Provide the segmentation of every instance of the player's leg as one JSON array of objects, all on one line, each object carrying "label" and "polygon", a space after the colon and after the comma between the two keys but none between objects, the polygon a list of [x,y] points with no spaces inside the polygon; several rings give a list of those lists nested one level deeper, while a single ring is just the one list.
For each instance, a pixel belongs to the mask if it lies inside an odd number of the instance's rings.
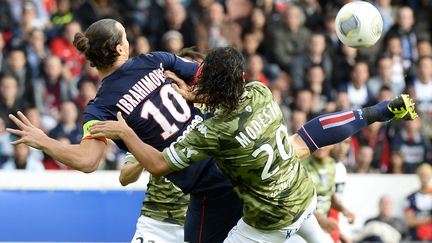
[{"label": "player's leg", "polygon": [[283,243],[285,240],[285,236],[286,232],[282,230],[274,231],[262,231],[254,228],[245,223],[241,218],[237,224],[229,233],[227,237],[223,242],[226,243],[257,243],[262,242]]},{"label": "player's leg", "polygon": [[375,105],[366,108],[327,114],[320,116],[309,121],[297,132],[302,138],[312,152],[322,147],[340,142],[356,133],[371,123],[402,119],[414,119],[418,116],[415,112],[414,102],[410,99],[408,95],[401,95],[390,101],[385,101]]},{"label": "player's leg", "polygon": [[184,230],[183,226],[152,219],[146,216],[141,215],[137,222],[137,226],[135,234],[130,243],[183,243],[183,235]]},{"label": "player's leg", "polygon": [[333,241],[329,234],[324,232],[320,226],[315,216],[312,214],[309,218],[305,220],[297,233],[299,235],[307,242],[310,243],[333,243]]},{"label": "player's leg", "polygon": [[223,242],[227,236],[229,231],[234,227],[242,215],[242,203],[231,187],[226,187],[215,190],[212,190],[201,193],[191,194],[188,208],[188,212],[186,216],[185,229],[185,241],[192,243],[210,242],[214,243]]}]

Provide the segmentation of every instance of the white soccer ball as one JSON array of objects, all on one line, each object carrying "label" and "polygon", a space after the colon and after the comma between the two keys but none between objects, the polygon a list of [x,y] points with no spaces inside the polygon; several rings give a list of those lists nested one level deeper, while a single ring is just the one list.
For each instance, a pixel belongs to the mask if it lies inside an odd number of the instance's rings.
[{"label": "white soccer ball", "polygon": [[337,14],[335,21],[336,29],[336,33],[340,41],[346,45],[355,48],[364,48],[372,46],[378,41],[382,34],[383,28],[383,20],[381,15],[377,8],[368,2],[362,1],[355,1],[347,4],[342,7]]}]

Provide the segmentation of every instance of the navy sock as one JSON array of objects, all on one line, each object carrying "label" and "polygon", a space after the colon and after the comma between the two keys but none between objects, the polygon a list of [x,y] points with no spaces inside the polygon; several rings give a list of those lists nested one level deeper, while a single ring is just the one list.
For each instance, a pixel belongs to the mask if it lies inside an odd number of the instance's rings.
[{"label": "navy sock", "polygon": [[308,122],[297,132],[303,139],[312,152],[322,147],[333,144],[338,143],[355,134],[363,128],[374,122],[383,122],[388,121],[394,117],[394,115],[387,107],[390,101],[384,101],[372,106],[355,110],[326,114],[313,119]]},{"label": "navy sock", "polygon": [[368,120],[364,117],[363,110],[359,109],[355,110],[333,113],[323,115],[315,118],[306,123],[301,129],[297,131],[312,152],[322,147],[340,142],[356,133],[360,130],[368,125]]}]

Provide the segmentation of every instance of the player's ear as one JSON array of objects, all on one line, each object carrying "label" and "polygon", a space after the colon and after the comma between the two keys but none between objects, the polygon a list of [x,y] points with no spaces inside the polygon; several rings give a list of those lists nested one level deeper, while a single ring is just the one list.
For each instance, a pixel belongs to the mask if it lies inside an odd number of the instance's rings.
[{"label": "player's ear", "polygon": [[117,53],[118,56],[120,56],[124,55],[126,51],[124,47],[120,44],[118,44],[115,49]]}]

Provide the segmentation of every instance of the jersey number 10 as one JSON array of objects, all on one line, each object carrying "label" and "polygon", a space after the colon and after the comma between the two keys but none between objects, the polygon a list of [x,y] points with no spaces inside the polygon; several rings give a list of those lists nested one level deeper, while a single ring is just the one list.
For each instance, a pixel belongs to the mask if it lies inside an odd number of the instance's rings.
[{"label": "jersey number 10", "polygon": [[[189,120],[191,116],[191,110],[188,104],[184,98],[170,86],[172,84],[168,84],[161,87],[159,94],[163,105],[168,111],[173,118],[178,122],[183,123]],[[170,123],[166,116],[167,114],[162,113],[160,109],[154,105],[154,103],[149,99],[143,104],[141,112],[141,117],[148,120],[150,115],[159,125],[163,131],[160,135],[165,140],[176,134],[179,130],[176,124]],[[174,99],[181,106],[182,111],[177,110],[174,104],[172,99]],[[172,98],[170,99],[170,94]]]}]

